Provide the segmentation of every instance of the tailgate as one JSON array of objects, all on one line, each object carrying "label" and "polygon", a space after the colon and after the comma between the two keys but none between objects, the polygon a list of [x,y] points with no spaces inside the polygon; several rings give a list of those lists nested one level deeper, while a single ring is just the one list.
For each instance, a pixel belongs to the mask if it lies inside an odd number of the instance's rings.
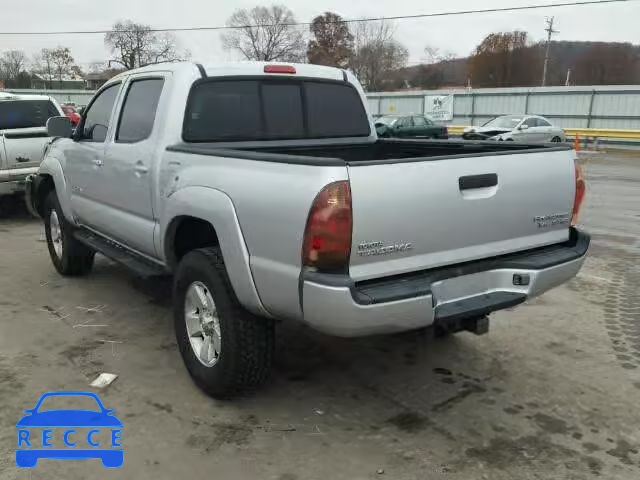
[{"label": "tailgate", "polygon": [[38,167],[42,161],[45,147],[50,139],[47,134],[46,127],[34,127],[32,128],[26,128],[5,130],[1,133],[4,138],[4,151],[6,158],[8,169],[17,173],[22,169],[29,168]]},{"label": "tailgate", "polygon": [[573,150],[563,150],[456,157],[431,160],[349,166],[353,213],[353,239],[349,271],[353,279],[362,280],[470,261],[561,242],[567,240],[575,187]]}]

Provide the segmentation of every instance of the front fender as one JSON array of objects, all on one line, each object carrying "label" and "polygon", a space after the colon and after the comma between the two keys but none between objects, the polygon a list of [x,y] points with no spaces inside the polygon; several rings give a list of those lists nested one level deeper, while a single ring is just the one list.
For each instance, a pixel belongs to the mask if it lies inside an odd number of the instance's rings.
[{"label": "front fender", "polygon": [[264,308],[258,294],[250,268],[249,253],[240,226],[233,203],[227,194],[219,190],[201,186],[188,186],[177,191],[164,199],[163,212],[160,219],[160,233],[156,247],[159,252],[163,252],[167,264],[171,264],[171,256],[167,249],[172,242],[171,236],[173,231],[172,223],[180,217],[193,217],[206,221],[211,224],[216,232],[227,271],[231,284],[238,299],[243,306],[255,314],[263,316],[271,316]]},{"label": "front fender", "polygon": [[[37,175],[41,178],[47,176],[52,178],[57,194],[60,205],[67,221],[72,224],[76,223],[73,217],[71,205],[66,180],[60,160],[56,156],[46,155],[39,168]],[[35,198],[40,198],[36,189],[44,183],[42,182],[34,182],[34,192]],[[35,205],[39,212],[41,205]]]}]

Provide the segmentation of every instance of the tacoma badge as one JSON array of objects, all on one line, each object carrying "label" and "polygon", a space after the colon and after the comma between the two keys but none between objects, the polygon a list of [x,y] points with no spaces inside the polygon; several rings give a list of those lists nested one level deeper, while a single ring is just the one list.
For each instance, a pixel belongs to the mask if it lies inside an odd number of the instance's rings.
[{"label": "tacoma badge", "polygon": [[554,225],[569,224],[571,217],[569,213],[559,213],[553,214],[539,216],[535,216],[533,219],[539,228],[544,228],[549,227]]},{"label": "tacoma badge", "polygon": [[363,242],[358,245],[357,249],[358,255],[363,256],[382,255],[386,255],[394,253],[407,251],[413,249],[412,243],[395,243],[391,245],[386,245],[380,241],[374,242]]}]

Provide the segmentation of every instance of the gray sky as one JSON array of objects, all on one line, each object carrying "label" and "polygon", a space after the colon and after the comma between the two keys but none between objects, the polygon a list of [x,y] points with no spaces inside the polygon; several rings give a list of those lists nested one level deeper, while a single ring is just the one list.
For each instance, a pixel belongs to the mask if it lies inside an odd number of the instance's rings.
[{"label": "gray sky", "polygon": [[[411,62],[418,62],[424,58],[423,48],[428,45],[460,55],[468,55],[484,36],[491,32],[518,29],[528,31],[532,39],[539,40],[544,36],[544,18],[548,15],[555,15],[558,33],[554,38],[558,40],[586,40],[640,42],[640,29],[637,22],[640,17],[640,0],[628,3],[547,9],[530,11],[404,20],[395,21],[396,38],[409,48]],[[224,24],[235,8],[256,6],[256,0],[238,0],[231,2],[216,0],[105,0],[98,2],[83,0],[23,0],[11,2],[11,8],[5,9],[0,17],[0,31],[69,30],[108,29],[117,19],[129,19],[159,27],[212,26]],[[553,3],[554,0],[455,0],[433,2],[414,0],[325,0],[319,3],[306,0],[283,0],[278,2],[287,6],[293,11],[298,21],[309,21],[316,15],[328,10],[336,12],[348,18],[397,15],[546,3]],[[21,49],[31,55],[42,47],[69,46],[80,66],[109,58],[103,43],[103,34],[89,35],[34,36],[27,37],[0,36],[0,50]],[[239,59],[234,53],[222,51],[219,31],[180,33],[176,35],[181,45],[192,52],[193,58],[205,63]]]}]

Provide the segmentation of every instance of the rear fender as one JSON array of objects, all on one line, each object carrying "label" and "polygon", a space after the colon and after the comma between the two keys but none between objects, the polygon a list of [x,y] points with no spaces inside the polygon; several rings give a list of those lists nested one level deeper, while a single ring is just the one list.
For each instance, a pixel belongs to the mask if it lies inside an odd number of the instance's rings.
[{"label": "rear fender", "polygon": [[263,316],[271,316],[263,307],[258,294],[250,268],[249,254],[234,206],[229,196],[220,190],[199,186],[191,186],[180,189],[164,200],[164,210],[160,219],[160,235],[156,237],[156,245],[157,251],[162,253],[166,263],[174,271],[175,263],[171,249],[175,232],[174,223],[179,217],[185,216],[198,218],[211,224],[215,230],[231,284],[238,299],[243,306],[255,314]]}]

